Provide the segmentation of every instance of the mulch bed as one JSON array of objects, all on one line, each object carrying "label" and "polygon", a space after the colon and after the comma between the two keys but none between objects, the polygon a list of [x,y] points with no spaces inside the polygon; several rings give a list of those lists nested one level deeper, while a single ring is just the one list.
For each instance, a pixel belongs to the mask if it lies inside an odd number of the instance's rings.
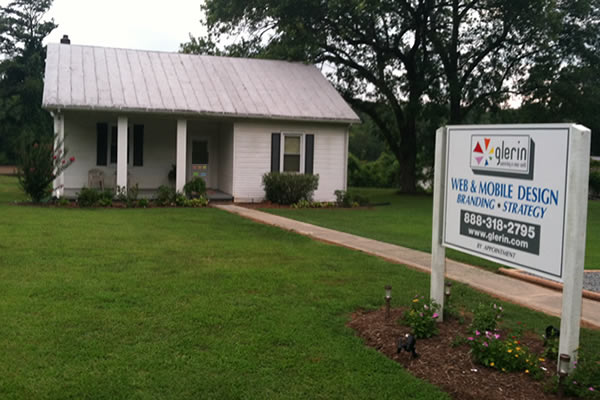
[{"label": "mulch bed", "polygon": [[[461,324],[457,319],[451,319],[439,324],[439,335],[429,339],[417,339],[416,350],[420,357],[413,359],[409,352],[397,353],[397,342],[399,338],[410,332],[410,328],[398,324],[403,314],[403,308],[392,309],[390,319],[386,321],[384,309],[368,312],[359,310],[353,314],[348,326],[354,329],[367,346],[371,347],[404,366],[410,373],[439,387],[455,399],[466,400],[476,399],[497,400],[513,399],[518,400],[531,400],[560,399],[556,394],[546,393],[545,389],[555,374],[556,362],[546,360],[541,365],[547,369],[545,378],[541,381],[537,381],[524,373],[504,373],[494,369],[476,364],[471,360],[468,345],[463,344],[453,347],[452,343],[459,336],[467,337],[468,322]],[[533,334],[526,334],[520,340],[533,352],[541,355],[543,348],[542,339]]]}]

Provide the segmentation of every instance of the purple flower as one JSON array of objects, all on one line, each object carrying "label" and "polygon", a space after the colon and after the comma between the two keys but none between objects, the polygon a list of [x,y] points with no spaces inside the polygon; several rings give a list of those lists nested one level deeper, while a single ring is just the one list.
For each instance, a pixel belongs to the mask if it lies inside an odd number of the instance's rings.
[{"label": "purple flower", "polygon": [[488,347],[488,343],[487,342],[483,342],[483,346]]},{"label": "purple flower", "polygon": [[421,312],[419,313],[420,317],[423,317],[423,313]]},{"label": "purple flower", "polygon": [[596,390],[592,387],[589,387],[589,391],[594,391]]},{"label": "purple flower", "polygon": [[500,335],[498,334],[494,334],[495,339],[499,339],[500,337]]},{"label": "purple flower", "polygon": [[475,331],[476,335],[476,336],[480,336],[480,332],[477,330]]},{"label": "purple flower", "polygon": [[439,317],[439,314],[438,313],[434,313],[432,316],[433,319],[435,319]]},{"label": "purple flower", "polygon": [[469,341],[473,341],[475,339],[473,337],[469,337],[467,338]]}]

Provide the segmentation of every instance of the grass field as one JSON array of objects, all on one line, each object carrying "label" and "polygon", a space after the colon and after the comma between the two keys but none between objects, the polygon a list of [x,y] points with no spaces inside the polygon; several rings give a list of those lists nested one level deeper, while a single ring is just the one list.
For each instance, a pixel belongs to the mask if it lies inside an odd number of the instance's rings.
[{"label": "grass field", "polygon": [[[443,399],[448,397],[435,387],[408,374],[397,364],[365,346],[345,325],[354,309],[381,307],[385,283],[393,286],[393,305],[407,304],[415,293],[428,293],[429,276],[354,251],[321,243],[272,227],[260,225],[214,209],[67,209],[19,206],[8,203],[20,197],[14,178],[0,177],[0,399],[92,398],[96,399],[197,398],[236,399],[297,398],[324,399],[378,399],[382,398]],[[539,332],[558,319],[506,304],[508,327],[523,321]],[[469,309],[491,298],[457,283],[452,291],[455,304]],[[587,349],[600,349],[600,332],[582,330],[582,346]]]},{"label": "grass field", "polygon": [[[370,208],[352,209],[273,209],[263,210],[279,215],[330,228],[427,252],[431,252],[432,196],[422,195],[397,195],[394,189],[352,189],[368,197],[372,203],[390,203],[390,205]],[[588,211],[587,239],[585,265],[585,269],[600,269],[600,208],[600,201],[590,201]],[[448,249],[446,253],[448,257],[455,260],[485,267],[489,269],[497,269],[499,265],[486,260]]]}]

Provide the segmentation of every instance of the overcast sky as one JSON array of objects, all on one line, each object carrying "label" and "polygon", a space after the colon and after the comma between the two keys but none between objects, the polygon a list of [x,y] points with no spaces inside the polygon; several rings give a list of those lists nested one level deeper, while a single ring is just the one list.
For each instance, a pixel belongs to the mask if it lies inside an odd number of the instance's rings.
[{"label": "overcast sky", "polygon": [[[169,0],[165,1],[149,0],[55,0],[48,14],[59,26],[47,37],[47,42],[58,42],[63,34],[68,34],[73,44],[80,44],[150,50],[178,51],[180,43],[188,41],[189,33],[197,36],[205,32],[199,21],[201,17],[200,8],[201,0]],[[0,0],[1,5],[6,6],[11,0]]]}]

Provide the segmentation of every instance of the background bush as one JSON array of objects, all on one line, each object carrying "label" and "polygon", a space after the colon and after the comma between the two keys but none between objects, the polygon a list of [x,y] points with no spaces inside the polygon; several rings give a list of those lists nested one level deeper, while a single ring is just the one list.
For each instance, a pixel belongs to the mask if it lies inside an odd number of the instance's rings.
[{"label": "background bush", "polygon": [[79,193],[77,193],[78,197],[77,198],[77,202],[80,207],[93,207],[99,204],[101,197],[101,193],[96,190],[91,188],[83,187]]},{"label": "background bush", "polygon": [[265,191],[267,200],[275,203],[287,205],[297,203],[301,200],[312,201],[313,192],[318,188],[319,175],[288,173],[271,172],[263,175],[262,181]]},{"label": "background bush", "polygon": [[357,206],[367,206],[369,203],[369,198],[353,192],[351,191],[336,190],[334,193],[336,197],[336,205],[339,207],[343,207],[347,208]]},{"label": "background bush", "polygon": [[160,206],[167,206],[174,202],[177,194],[175,189],[166,185],[162,185],[158,188],[156,196],[155,203]]},{"label": "background bush", "polygon": [[589,182],[589,198],[600,198],[600,161],[596,161],[592,160],[590,165]]},{"label": "background bush", "polygon": [[206,192],[206,186],[205,182],[202,178],[198,177],[194,177],[192,180],[184,185],[184,191],[186,196],[191,199],[203,197]]}]

